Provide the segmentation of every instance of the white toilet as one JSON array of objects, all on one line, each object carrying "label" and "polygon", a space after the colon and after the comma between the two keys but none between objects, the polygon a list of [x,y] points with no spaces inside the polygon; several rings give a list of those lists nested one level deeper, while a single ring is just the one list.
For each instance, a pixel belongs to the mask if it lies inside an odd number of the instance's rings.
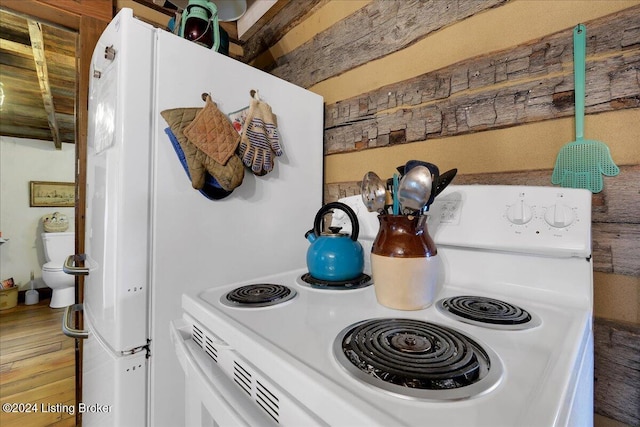
[{"label": "white toilet", "polygon": [[47,261],[42,267],[42,278],[46,285],[52,289],[52,294],[50,307],[55,308],[66,307],[75,303],[75,289],[74,285],[75,281],[74,276],[67,274],[63,271],[63,264],[68,256],[74,254],[75,242],[75,232],[45,232],[41,234],[43,242],[45,256]]}]

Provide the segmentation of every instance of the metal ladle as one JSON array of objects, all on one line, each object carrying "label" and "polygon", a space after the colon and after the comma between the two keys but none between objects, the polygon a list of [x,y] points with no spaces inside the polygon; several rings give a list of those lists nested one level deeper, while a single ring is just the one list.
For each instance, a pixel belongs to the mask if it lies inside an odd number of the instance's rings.
[{"label": "metal ladle", "polygon": [[407,210],[411,212],[420,212],[430,199],[432,192],[433,179],[430,171],[426,166],[418,165],[406,172],[400,181],[398,189],[398,199],[401,205],[403,213]]},{"label": "metal ladle", "polygon": [[386,194],[385,184],[382,180],[375,172],[368,171],[363,178],[361,186],[361,194],[363,202],[369,212],[379,212],[384,209]]}]

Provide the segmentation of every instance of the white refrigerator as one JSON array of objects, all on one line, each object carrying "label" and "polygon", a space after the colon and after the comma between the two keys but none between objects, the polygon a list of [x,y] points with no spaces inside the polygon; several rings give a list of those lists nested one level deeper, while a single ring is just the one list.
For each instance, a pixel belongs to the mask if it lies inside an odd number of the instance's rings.
[{"label": "white refrigerator", "polygon": [[[87,168],[87,201],[85,251],[87,275],[84,284],[84,324],[89,336],[84,342],[81,412],[84,426],[179,426],[184,424],[184,376],[170,339],[170,320],[181,317],[180,305],[182,293],[303,267],[308,243],[304,237],[322,203],[323,153],[323,98],[310,92],[134,18],[130,9],[122,9],[105,30],[95,49],[91,66]],[[205,107],[201,95],[207,92],[223,113],[235,112],[249,105],[251,90],[256,90],[275,112],[283,155],[276,158],[274,171],[259,177],[246,170],[242,184],[226,198],[212,201],[193,188],[164,129],[168,127],[160,113],[170,108]]]}]

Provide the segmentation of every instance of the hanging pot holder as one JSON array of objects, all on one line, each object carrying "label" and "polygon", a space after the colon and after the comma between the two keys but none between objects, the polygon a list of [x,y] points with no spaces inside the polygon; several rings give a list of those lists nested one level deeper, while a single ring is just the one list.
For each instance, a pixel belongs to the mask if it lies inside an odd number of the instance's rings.
[{"label": "hanging pot holder", "polygon": [[185,137],[204,153],[222,165],[226,165],[227,161],[233,156],[240,141],[240,137],[225,114],[220,111],[212,100],[210,96],[207,96],[205,107],[199,112],[194,119],[184,130]]}]

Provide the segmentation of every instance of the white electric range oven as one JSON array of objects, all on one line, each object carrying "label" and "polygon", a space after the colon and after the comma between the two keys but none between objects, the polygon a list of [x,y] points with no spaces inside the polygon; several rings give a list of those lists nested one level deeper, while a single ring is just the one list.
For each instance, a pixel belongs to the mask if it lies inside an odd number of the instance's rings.
[{"label": "white electric range oven", "polygon": [[[303,268],[245,282],[217,286],[203,292],[183,295],[183,317],[172,324],[174,344],[186,376],[186,425],[381,426],[588,426],[593,424],[593,358],[591,228],[591,192],[550,187],[496,186],[451,186],[438,196],[429,210],[428,229],[438,246],[439,284],[436,302],[425,309],[413,311],[393,310],[378,304],[367,266],[363,277],[350,283],[331,284],[309,283],[307,271]],[[358,196],[341,199],[358,213],[361,243],[369,252],[377,230],[377,214],[367,212]],[[348,228],[349,220],[336,212],[333,223]]]}]

